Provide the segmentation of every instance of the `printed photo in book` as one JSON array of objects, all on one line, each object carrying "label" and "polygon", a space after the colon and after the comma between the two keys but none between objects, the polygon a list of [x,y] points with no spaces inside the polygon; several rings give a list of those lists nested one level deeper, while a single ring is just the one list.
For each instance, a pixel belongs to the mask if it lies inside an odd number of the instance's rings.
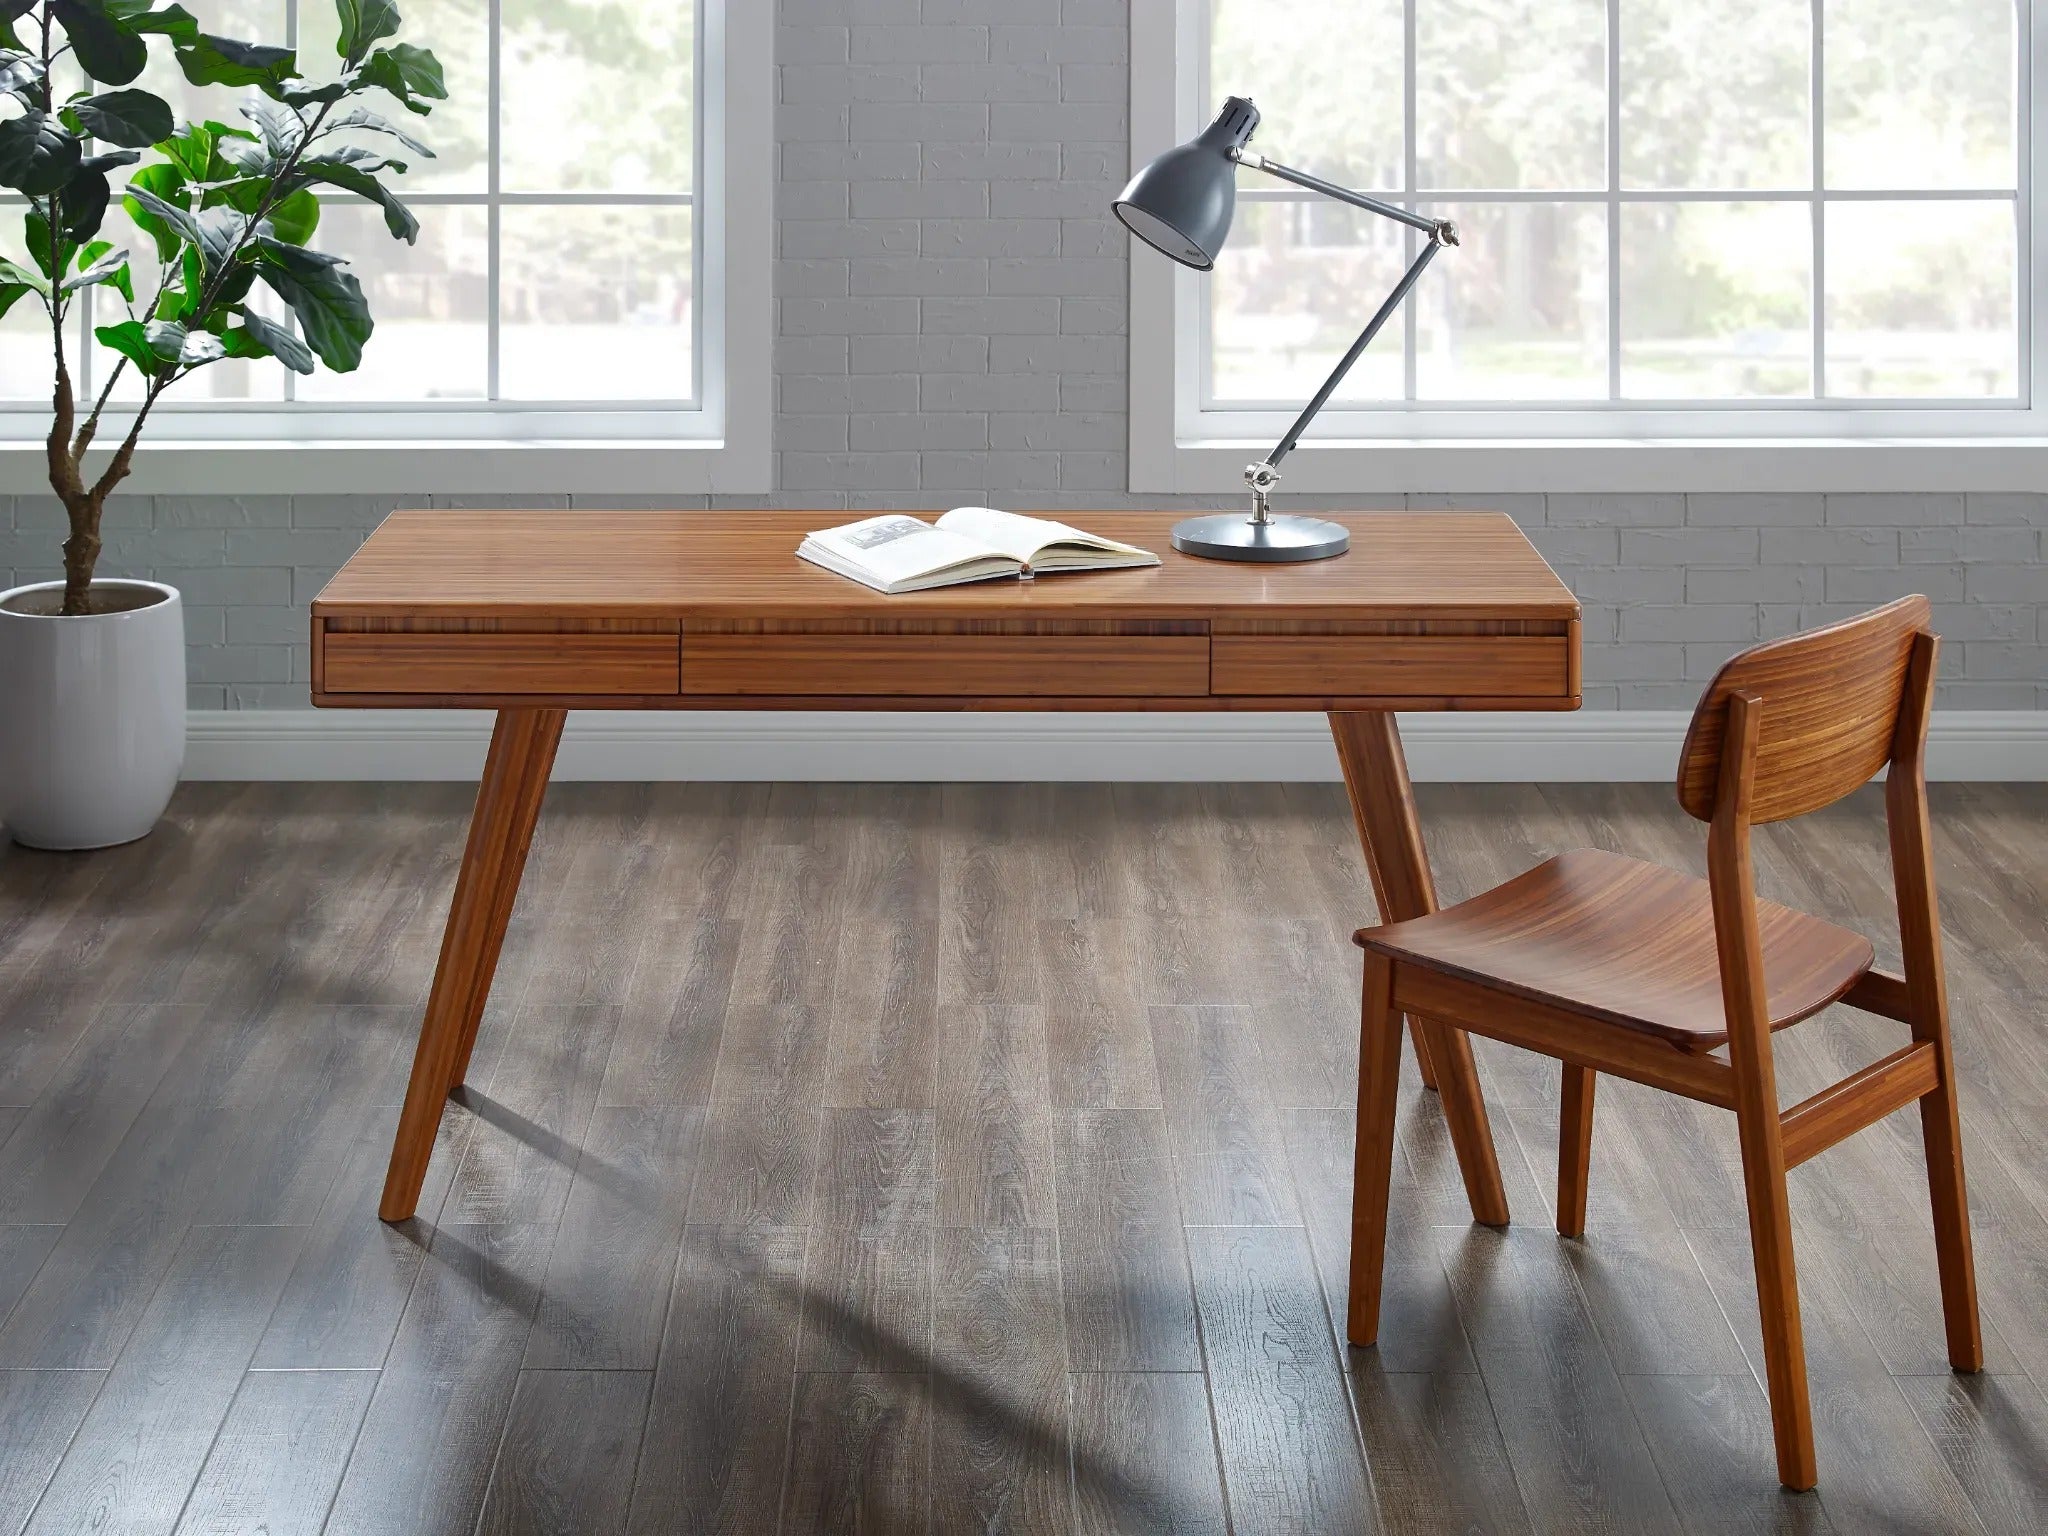
[{"label": "printed photo in book", "polygon": [[903,514],[888,514],[809,534],[797,550],[800,557],[874,589],[893,594],[1006,577],[1016,578],[1070,571],[1157,566],[1162,560],[1151,551],[1088,533],[1051,520],[1031,518],[990,508],[955,508],[931,523]]}]

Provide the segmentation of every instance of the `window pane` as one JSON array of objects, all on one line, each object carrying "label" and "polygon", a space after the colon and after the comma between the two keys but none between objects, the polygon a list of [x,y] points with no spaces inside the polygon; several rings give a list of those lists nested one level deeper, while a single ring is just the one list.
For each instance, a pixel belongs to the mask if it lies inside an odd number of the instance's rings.
[{"label": "window pane", "polygon": [[692,221],[689,208],[577,206],[569,207],[512,206],[503,210],[501,227],[500,382],[504,398],[554,401],[683,400],[692,396]]},{"label": "window pane", "polygon": [[[1212,389],[1215,398],[1292,405],[1305,402],[1351,345],[1407,265],[1403,225],[1331,203],[1289,201],[1242,204],[1232,238],[1208,282],[1214,362]],[[1334,398],[1338,401],[1385,401],[1403,396],[1403,319],[1391,322],[1350,373]]]},{"label": "window pane", "polygon": [[1621,0],[1621,171],[1624,186],[1692,189],[1812,186],[1810,95],[1811,0]]},{"label": "window pane", "polygon": [[1641,399],[1732,400],[1810,395],[1812,387],[1811,205],[1782,203],[1625,204],[1621,210],[1621,354],[1623,395]]},{"label": "window pane", "polygon": [[[1399,189],[1403,185],[1402,70],[1404,44],[1402,0],[1213,0],[1209,101],[1203,119],[1212,117],[1223,99],[1234,94],[1254,98],[1263,117],[1254,147],[1286,163],[1359,188]],[[1268,185],[1262,176],[1241,176],[1242,186]]]},{"label": "window pane", "polygon": [[1913,203],[1861,202],[1830,204],[1826,211],[1826,384],[1829,395],[1855,397],[2010,398],[2017,394],[2016,292],[2016,231],[2011,203],[1967,202]]},{"label": "window pane", "polygon": [[2013,0],[1828,0],[1823,23],[1826,108],[1825,176],[1832,188],[2009,187],[2015,185]]},{"label": "window pane", "polygon": [[[377,92],[365,103],[431,147],[435,158],[422,160],[378,135],[348,135],[343,137],[409,162],[409,172],[393,184],[400,195],[431,190],[481,192],[487,188],[488,122],[488,0],[406,0],[401,8],[404,22],[397,39],[431,49],[443,66],[449,100],[434,103],[431,115],[415,115]],[[336,7],[327,0],[300,0],[298,52],[301,70],[310,77],[325,78],[338,71]]]},{"label": "window pane", "polygon": [[1422,188],[1605,188],[1606,62],[1606,6],[1603,0],[1427,0],[1418,7],[1417,84],[1418,175]]},{"label": "window pane", "polygon": [[[28,294],[14,304],[0,321],[0,400],[34,402],[45,412],[51,403],[54,378],[54,357],[51,340],[51,321],[35,294]],[[69,353],[75,375],[77,330],[74,325]],[[0,211],[0,217],[18,218],[18,210],[10,207]]]},{"label": "window pane", "polygon": [[501,44],[503,185],[507,190],[546,191],[584,190],[686,192],[693,188],[694,5],[676,0],[504,0]]},{"label": "window pane", "polygon": [[1422,399],[1519,402],[1607,398],[1606,306],[1607,297],[1605,209],[1596,205],[1484,204],[1423,210],[1458,220],[1462,245],[1442,252],[1418,284],[1413,300],[1418,336],[1418,389]]},{"label": "window pane", "polygon": [[299,399],[399,402],[482,399],[487,391],[487,231],[485,211],[474,207],[429,206],[416,209],[422,227],[416,246],[391,239],[376,208],[360,202],[326,203],[314,245],[348,258],[364,289],[375,324],[358,370],[344,375],[321,370],[296,382]]}]

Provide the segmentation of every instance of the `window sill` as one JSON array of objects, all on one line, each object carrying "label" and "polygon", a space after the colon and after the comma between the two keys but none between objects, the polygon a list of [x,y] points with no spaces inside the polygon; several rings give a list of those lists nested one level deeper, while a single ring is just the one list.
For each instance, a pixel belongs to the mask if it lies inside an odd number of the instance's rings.
[{"label": "window sill", "polygon": [[[117,494],[221,495],[330,494],[403,495],[455,494],[560,496],[753,494],[773,488],[772,455],[765,446],[715,440],[503,441],[145,441]],[[48,492],[45,454],[41,444],[19,441],[0,444],[0,494],[30,495]]]},{"label": "window sill", "polygon": [[[1303,444],[1282,465],[1282,490],[1293,495],[1717,492],[1809,493],[1926,492],[2033,492],[2048,484],[2048,437],[1991,438],[1555,440],[1529,439],[1400,439]],[[1129,462],[1132,492],[1213,494],[1243,490],[1245,465],[1263,458],[1272,441],[1237,440],[1161,445],[1134,429]]]}]

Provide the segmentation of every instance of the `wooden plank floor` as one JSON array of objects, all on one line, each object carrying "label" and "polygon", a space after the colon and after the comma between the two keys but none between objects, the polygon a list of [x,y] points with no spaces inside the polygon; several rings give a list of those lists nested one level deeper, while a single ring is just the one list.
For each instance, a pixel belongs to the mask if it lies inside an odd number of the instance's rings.
[{"label": "wooden plank floor", "polygon": [[[2040,1532],[2048,1514],[2048,791],[1946,785],[1934,797],[1989,1370],[1970,1379],[1946,1371],[1916,1125],[1900,1115],[1792,1176],[1823,1480],[1817,1497],[1775,1487],[1732,1120],[1610,1079],[1601,1086],[1587,1239],[1551,1232],[1558,1079],[1547,1063],[1479,1042],[1515,1226],[1474,1228],[1435,1106],[1412,1081],[1403,1099],[1382,1348],[1342,1345],[1359,962],[1346,937],[1372,905],[1336,787],[564,786],[551,793],[465,1096],[450,1109],[418,1219],[391,1230],[372,1213],[472,795],[464,786],[191,786],[144,843],[79,857],[0,849],[0,1532],[945,1532]],[[1425,787],[1422,809],[1447,900],[1566,847],[1592,842],[1701,869],[1701,837],[1661,788]],[[1765,894],[1866,926],[1894,965],[1879,804],[1872,794],[1771,836],[1759,853]],[[1787,1100],[1892,1047],[1896,1028],[1837,1008],[1777,1038]]]}]

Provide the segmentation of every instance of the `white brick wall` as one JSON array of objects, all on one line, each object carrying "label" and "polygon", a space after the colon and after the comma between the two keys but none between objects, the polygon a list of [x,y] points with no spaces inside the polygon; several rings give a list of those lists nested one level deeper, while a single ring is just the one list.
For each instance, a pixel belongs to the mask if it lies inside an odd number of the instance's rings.
[{"label": "white brick wall", "polygon": [[[1127,242],[1105,211],[1128,166],[1127,0],[779,0],[777,491],[771,504],[826,509],[939,508],[973,500],[1062,511],[1162,505],[1125,492]],[[1944,703],[1975,710],[2048,708],[2048,495],[1423,496],[1409,506],[1495,506],[1512,514],[1585,603],[1586,697],[1592,707],[1683,709],[1728,652],[1762,637],[1840,616],[1906,591],[1927,591],[1946,639]],[[392,506],[431,498],[311,495],[286,498],[117,497],[108,510],[105,571],[169,579],[186,594],[193,704],[202,708],[290,708],[306,703],[305,603]],[[49,497],[0,498],[0,580],[54,575],[60,518]],[[1303,506],[1383,508],[1399,501],[1318,497]],[[440,498],[441,504],[505,505],[505,498]],[[1236,505],[1232,498],[1184,498],[1187,507]]]}]

